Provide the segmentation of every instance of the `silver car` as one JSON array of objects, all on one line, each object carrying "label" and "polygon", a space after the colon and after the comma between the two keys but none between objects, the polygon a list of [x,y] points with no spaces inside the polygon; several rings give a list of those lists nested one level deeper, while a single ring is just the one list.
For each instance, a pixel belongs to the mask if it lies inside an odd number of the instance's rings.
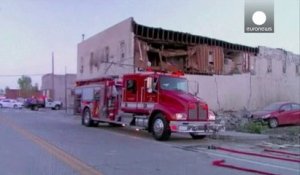
[{"label": "silver car", "polygon": [[24,107],[24,104],[21,102],[16,101],[18,100],[10,99],[4,99],[0,101],[0,108],[11,108],[20,109]]}]

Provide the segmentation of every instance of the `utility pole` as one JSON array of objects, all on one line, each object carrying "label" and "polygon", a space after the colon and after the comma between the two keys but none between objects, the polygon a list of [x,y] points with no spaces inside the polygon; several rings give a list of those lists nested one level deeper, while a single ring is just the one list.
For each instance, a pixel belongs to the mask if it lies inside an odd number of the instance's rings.
[{"label": "utility pole", "polygon": [[52,99],[55,100],[54,98],[55,96],[54,83],[54,52],[52,52]]},{"label": "utility pole", "polygon": [[82,40],[83,42],[85,38],[85,34],[82,34]]},{"label": "utility pole", "polygon": [[68,108],[67,101],[67,68],[65,65],[65,111],[67,115],[67,106]]}]

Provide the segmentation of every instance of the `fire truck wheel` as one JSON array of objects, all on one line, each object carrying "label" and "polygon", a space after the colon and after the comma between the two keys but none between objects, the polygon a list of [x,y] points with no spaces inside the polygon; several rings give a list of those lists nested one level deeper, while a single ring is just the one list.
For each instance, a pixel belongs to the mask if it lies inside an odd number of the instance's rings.
[{"label": "fire truck wheel", "polygon": [[99,124],[99,122],[97,121],[93,121],[92,124],[93,127],[97,127]]},{"label": "fire truck wheel", "polygon": [[152,133],[155,139],[160,141],[167,140],[169,139],[171,134],[171,129],[170,131],[169,125],[164,116],[160,113],[154,117],[154,118],[152,126]]},{"label": "fire truck wheel", "polygon": [[193,133],[190,133],[191,137],[194,139],[203,139],[207,136],[205,135],[197,135]]},{"label": "fire truck wheel", "polygon": [[40,110],[39,109],[37,105],[33,105],[35,106],[32,106],[32,110],[36,111]]},{"label": "fire truck wheel", "polygon": [[91,117],[90,110],[87,108],[86,108],[83,113],[82,120],[82,124],[88,127],[92,126],[93,122],[91,119]]},{"label": "fire truck wheel", "polygon": [[109,126],[114,127],[122,127],[122,125],[120,124],[113,123],[109,123]]}]

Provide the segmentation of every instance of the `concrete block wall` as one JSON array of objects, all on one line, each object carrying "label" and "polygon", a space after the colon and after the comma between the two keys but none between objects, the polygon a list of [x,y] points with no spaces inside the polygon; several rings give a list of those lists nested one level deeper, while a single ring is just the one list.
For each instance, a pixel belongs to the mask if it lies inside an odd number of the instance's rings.
[{"label": "concrete block wall", "polygon": [[186,75],[189,81],[195,81],[199,83],[199,92],[198,96],[204,100],[208,103],[210,108],[214,110],[239,110],[244,108],[249,103],[248,101],[250,94],[250,86],[249,82],[250,74],[242,74],[238,75],[216,75],[212,76],[190,75]]},{"label": "concrete block wall", "polygon": [[[208,102],[209,106],[214,110],[239,110],[246,108],[249,110],[254,110],[262,107],[270,103],[278,101],[292,101],[300,103],[300,75],[296,73],[296,65],[300,64],[300,56],[289,52],[287,52],[281,49],[273,49],[265,47],[259,47],[259,52],[257,56],[251,57],[252,61],[251,60],[253,74],[247,73],[243,74],[225,75],[204,76],[198,75],[186,75],[190,81],[198,81],[200,90],[198,96]],[[267,73],[268,59],[272,59],[272,71]],[[285,59],[287,60],[286,73],[283,73],[283,63]]]}]

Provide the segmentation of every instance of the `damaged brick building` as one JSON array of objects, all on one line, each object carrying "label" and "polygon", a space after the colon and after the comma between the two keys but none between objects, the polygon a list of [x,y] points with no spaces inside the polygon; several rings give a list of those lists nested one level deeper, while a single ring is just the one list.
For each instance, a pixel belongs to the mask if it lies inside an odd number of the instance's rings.
[{"label": "damaged brick building", "polygon": [[[200,88],[199,97],[204,98],[214,110],[237,110],[245,107],[249,109],[255,109],[273,101],[284,100],[299,101],[300,95],[293,95],[300,92],[300,75],[299,70],[300,61],[299,56],[281,49],[273,49],[262,47],[251,47],[197,35],[141,25],[135,22],[133,18],[129,18],[85,40],[78,44],[77,71],[77,80],[89,79],[107,75],[122,75],[126,73],[139,72],[144,72],[149,66],[154,70],[164,70],[171,71],[180,70],[184,72],[189,80],[195,81],[199,82]],[[271,90],[267,89],[264,90],[260,87],[268,87],[275,88],[276,86],[281,88]],[[287,73],[282,73],[281,65],[288,69]],[[286,94],[285,88],[291,88],[290,92]],[[282,78],[287,80],[280,82],[277,81]],[[278,70],[269,71],[273,69],[280,69]]]},{"label": "damaged brick building", "polygon": [[149,66],[150,66],[154,69],[181,70],[189,74],[201,74],[208,75],[217,74],[217,75],[249,72],[250,63],[249,58],[257,53],[258,48],[256,48],[230,43],[223,41],[205,37],[179,32],[167,30],[159,28],[147,27],[133,22],[134,43],[134,57],[135,63],[134,65],[142,70]]}]

